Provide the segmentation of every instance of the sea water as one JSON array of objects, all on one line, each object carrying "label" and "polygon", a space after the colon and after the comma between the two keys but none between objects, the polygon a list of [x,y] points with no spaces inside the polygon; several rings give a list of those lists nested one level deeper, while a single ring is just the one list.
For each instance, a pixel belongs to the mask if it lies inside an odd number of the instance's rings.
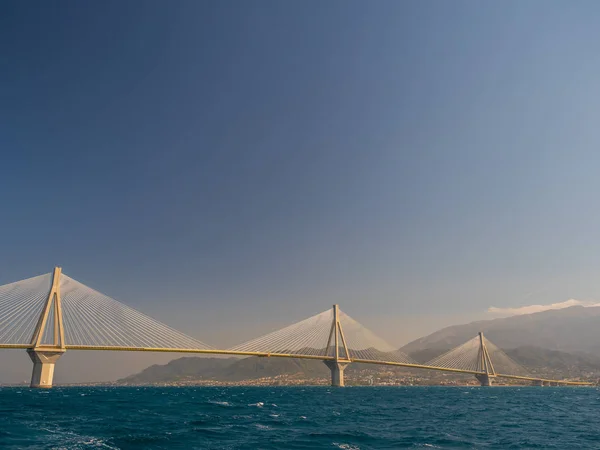
[{"label": "sea water", "polygon": [[0,449],[339,449],[467,448],[478,449],[554,448],[559,449],[600,449],[600,392],[595,388],[545,387],[350,387],[342,388],[306,387],[60,387],[49,390],[34,390],[10,387],[0,389]]}]

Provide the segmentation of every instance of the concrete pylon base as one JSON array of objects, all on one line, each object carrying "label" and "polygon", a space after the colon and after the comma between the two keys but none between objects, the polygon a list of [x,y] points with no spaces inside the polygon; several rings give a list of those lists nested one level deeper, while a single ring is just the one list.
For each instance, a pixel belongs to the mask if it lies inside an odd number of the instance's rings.
[{"label": "concrete pylon base", "polygon": [[492,375],[482,374],[477,374],[479,375],[475,375],[475,376],[480,383],[481,386],[491,386],[493,385],[492,381],[493,377]]},{"label": "concrete pylon base", "polygon": [[51,388],[53,384],[53,379],[55,364],[56,362],[65,351],[63,350],[50,350],[28,349],[27,351],[33,363],[33,369],[30,387],[33,388]]},{"label": "concrete pylon base", "polygon": [[331,360],[323,361],[331,371],[331,386],[338,387],[344,387],[344,370],[350,362],[343,362]]}]

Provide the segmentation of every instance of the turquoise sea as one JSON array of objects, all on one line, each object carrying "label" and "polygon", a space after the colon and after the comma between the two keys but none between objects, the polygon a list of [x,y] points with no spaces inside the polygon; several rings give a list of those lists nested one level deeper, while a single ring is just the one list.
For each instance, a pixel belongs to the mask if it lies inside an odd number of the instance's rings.
[{"label": "turquoise sea", "polygon": [[401,448],[486,449],[548,448],[561,449],[600,449],[600,391],[594,388],[540,387],[350,387],[338,389],[323,387],[230,387],[226,388],[188,387],[177,388],[139,387],[61,387],[46,391],[23,388],[0,388],[0,449],[342,449],[397,449]]}]

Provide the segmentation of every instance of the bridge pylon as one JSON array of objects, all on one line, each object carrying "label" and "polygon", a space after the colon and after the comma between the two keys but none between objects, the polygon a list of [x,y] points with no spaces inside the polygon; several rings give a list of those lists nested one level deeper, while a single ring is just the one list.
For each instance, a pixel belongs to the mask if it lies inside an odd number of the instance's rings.
[{"label": "bridge pylon", "polygon": [[27,351],[33,363],[33,369],[30,388],[51,388],[53,384],[53,380],[55,363],[66,350],[65,346],[63,318],[60,291],[60,286],[61,268],[56,266],[53,273],[52,284],[49,293],[36,325],[30,342],[31,346]]},{"label": "bridge pylon", "polygon": [[496,374],[490,357],[487,348],[485,344],[485,340],[483,332],[479,332],[479,347],[477,363],[478,367],[477,366],[478,371],[483,373],[475,375],[481,386],[492,386],[493,382],[493,378],[495,378]]},{"label": "bridge pylon", "polygon": [[[344,380],[344,370],[351,361],[349,352],[343,330],[340,322],[339,313],[339,305],[335,304],[333,307],[333,319],[326,348],[327,354],[329,354],[329,350],[333,341],[334,349],[334,359],[330,360],[325,360],[324,362],[331,371],[331,386],[338,387],[342,387],[345,385]],[[340,356],[340,344],[341,343],[344,354]]]}]

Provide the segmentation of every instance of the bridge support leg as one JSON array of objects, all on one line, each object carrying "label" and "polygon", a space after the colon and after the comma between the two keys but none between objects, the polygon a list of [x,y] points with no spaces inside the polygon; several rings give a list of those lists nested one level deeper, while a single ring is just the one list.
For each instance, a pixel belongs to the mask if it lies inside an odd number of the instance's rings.
[{"label": "bridge support leg", "polygon": [[53,384],[53,379],[55,364],[56,362],[64,352],[64,350],[42,350],[28,349],[27,351],[33,363],[33,369],[30,387],[33,388],[51,388]]},{"label": "bridge support leg", "polygon": [[346,367],[349,363],[347,362],[343,362],[332,360],[323,361],[331,371],[331,386],[338,387],[344,387],[344,371]]},{"label": "bridge support leg", "polygon": [[486,374],[477,374],[475,376],[480,383],[481,386],[492,386],[492,380],[493,376]]},{"label": "bridge support leg", "polygon": [[533,380],[532,382],[532,386],[544,386],[544,384],[543,380]]}]

